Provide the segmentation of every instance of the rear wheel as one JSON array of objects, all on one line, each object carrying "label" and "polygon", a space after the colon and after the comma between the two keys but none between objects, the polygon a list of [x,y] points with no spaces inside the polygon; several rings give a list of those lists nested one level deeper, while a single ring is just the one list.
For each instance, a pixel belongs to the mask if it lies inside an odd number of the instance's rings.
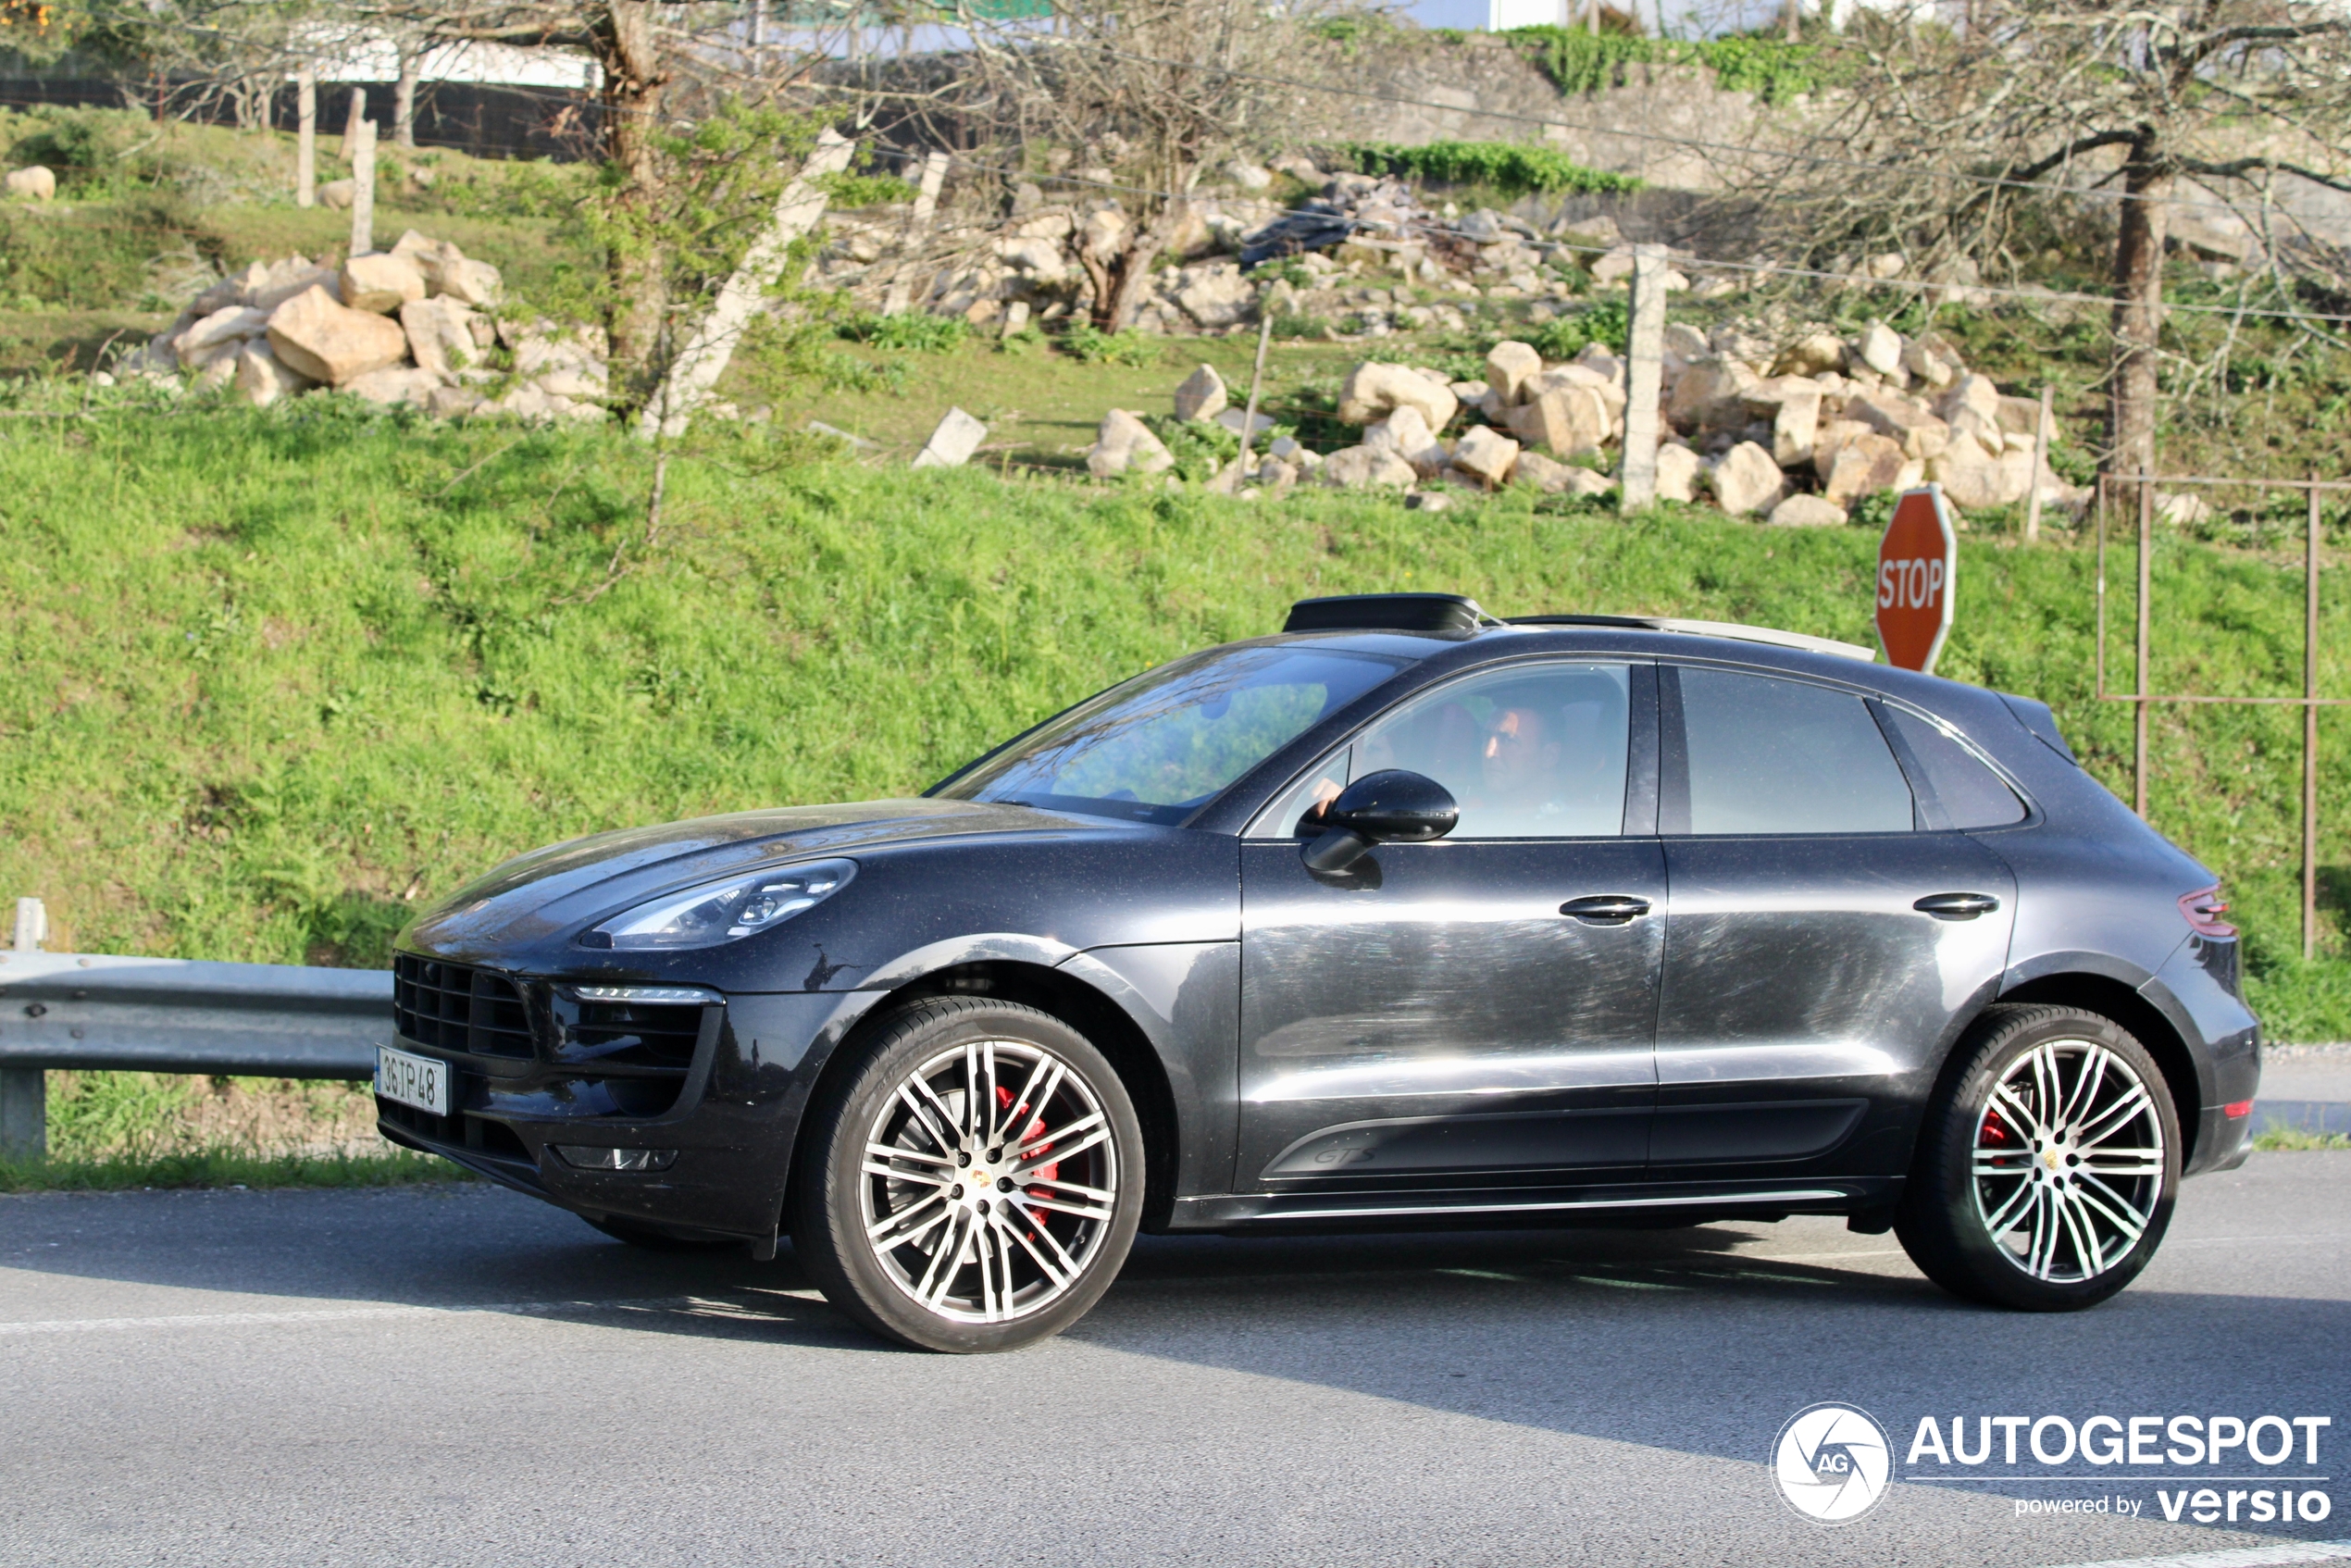
[{"label": "rear wheel", "polygon": [[966,1353],[1014,1349],[1058,1332],[1085,1313],[1106,1288],[1128,1252],[1141,1211],[1143,1162],[1139,1125],[1121,1080],[1096,1047],[1055,1017],[1023,1005],[962,997],[920,1002],[889,1024],[803,1136],[793,1229],[798,1254],[831,1303],[875,1332],[921,1348]]},{"label": "rear wheel", "polygon": [[2181,1143],[2176,1114],[2162,1073],[2140,1043],[2114,1021],[2081,1010],[2003,1005],[1990,1010],[1959,1046],[1960,1064],[1940,1102],[1931,1108],[1895,1227],[1911,1260],[1934,1282],[1967,1299],[2023,1310],[2067,1311],[2094,1305],[2123,1288],[2151,1260],[2167,1228],[2180,1176]]}]

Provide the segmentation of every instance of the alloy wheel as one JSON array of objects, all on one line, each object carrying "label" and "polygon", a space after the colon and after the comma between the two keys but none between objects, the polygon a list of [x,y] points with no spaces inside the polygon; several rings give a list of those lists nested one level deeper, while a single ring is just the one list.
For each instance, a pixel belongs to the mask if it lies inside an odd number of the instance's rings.
[{"label": "alloy wheel", "polygon": [[896,1085],[867,1129],[858,1187],[864,1236],[891,1285],[927,1312],[964,1324],[1001,1324],[1034,1315],[1076,1288],[1111,1229],[1122,1178],[1109,1117],[1099,1095],[1081,1072],[1051,1052],[1025,1040],[984,1039],[965,1042],[927,1058]]},{"label": "alloy wheel", "polygon": [[2043,1041],[2015,1059],[2001,1075],[1979,1116],[1973,1143],[1972,1172],[1976,1213],[1999,1252],[2034,1279],[2059,1284],[2091,1280],[2128,1256],[2149,1226],[2163,1194],[2165,1154],[2163,1124],[2148,1088],[2130,1064],[2104,1045],[2076,1038]]}]

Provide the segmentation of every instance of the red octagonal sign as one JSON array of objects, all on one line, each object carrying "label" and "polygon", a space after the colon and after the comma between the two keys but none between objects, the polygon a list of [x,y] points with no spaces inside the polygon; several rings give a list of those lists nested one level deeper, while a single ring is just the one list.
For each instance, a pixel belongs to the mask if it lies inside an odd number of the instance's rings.
[{"label": "red octagonal sign", "polygon": [[1957,538],[1938,485],[1931,484],[1902,494],[1884,535],[1879,549],[1875,624],[1890,664],[1931,674],[1953,619]]}]

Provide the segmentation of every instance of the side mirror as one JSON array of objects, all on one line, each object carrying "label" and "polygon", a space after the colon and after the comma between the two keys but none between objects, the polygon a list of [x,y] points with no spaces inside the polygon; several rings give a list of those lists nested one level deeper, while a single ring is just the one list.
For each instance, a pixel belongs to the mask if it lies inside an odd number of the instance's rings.
[{"label": "side mirror", "polygon": [[1325,831],[1302,850],[1303,863],[1314,873],[1335,874],[1346,871],[1375,843],[1428,841],[1452,831],[1458,821],[1458,804],[1448,790],[1431,778],[1405,770],[1388,768],[1355,780],[1332,802],[1323,816]]}]

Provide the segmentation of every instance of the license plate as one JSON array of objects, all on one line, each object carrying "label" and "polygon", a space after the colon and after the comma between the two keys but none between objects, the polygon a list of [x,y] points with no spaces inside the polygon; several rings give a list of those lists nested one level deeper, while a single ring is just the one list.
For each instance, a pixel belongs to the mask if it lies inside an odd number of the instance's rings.
[{"label": "license plate", "polygon": [[379,1046],[375,1076],[375,1091],[384,1098],[444,1117],[451,1113],[451,1069],[447,1063]]}]

